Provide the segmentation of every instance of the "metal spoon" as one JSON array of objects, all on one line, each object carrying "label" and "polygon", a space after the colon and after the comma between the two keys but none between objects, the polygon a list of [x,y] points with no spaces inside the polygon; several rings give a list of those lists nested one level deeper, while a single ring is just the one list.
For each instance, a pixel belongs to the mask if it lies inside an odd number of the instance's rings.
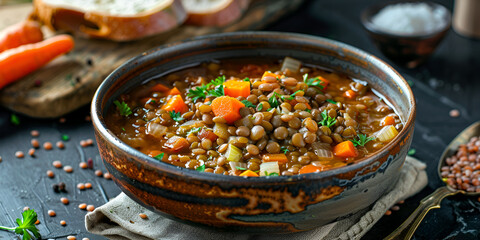
[{"label": "metal spoon", "polygon": [[[411,239],[414,233],[429,210],[436,208],[440,208],[440,204],[443,198],[460,193],[472,196],[476,196],[480,194],[475,192],[467,192],[462,190],[454,189],[447,185],[445,185],[437,189],[431,194],[421,200],[420,204],[414,212],[393,232],[383,240],[396,239]],[[466,144],[473,136],[480,136],[480,121],[469,126],[454,138],[444,151],[438,164],[438,175],[441,179],[441,168],[446,165],[446,158],[454,155],[460,144]]]}]

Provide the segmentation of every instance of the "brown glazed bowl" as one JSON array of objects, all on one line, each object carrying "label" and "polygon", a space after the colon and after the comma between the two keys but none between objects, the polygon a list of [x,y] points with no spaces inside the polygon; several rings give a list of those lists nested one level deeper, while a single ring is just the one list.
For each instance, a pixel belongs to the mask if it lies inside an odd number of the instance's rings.
[{"label": "brown glazed bowl", "polygon": [[[433,53],[450,28],[451,24],[451,12],[443,6],[437,3],[409,0],[410,1],[401,0],[403,1],[383,2],[379,4],[370,6],[363,11],[361,15],[361,21],[364,27],[375,44],[383,54],[397,64],[409,68],[414,68],[424,63]],[[376,26],[372,22],[372,18],[382,9],[389,5],[397,4],[400,3],[426,3],[433,9],[440,8],[445,10],[445,19],[446,25],[442,28],[434,32],[429,32],[418,34],[412,34],[402,35],[386,32]]]},{"label": "brown glazed bowl", "polygon": [[[263,233],[268,232],[279,233],[305,231],[350,215],[369,206],[393,187],[397,180],[411,142],[414,129],[415,100],[407,82],[392,68],[374,56],[342,43],[322,38],[296,34],[272,32],[238,32],[205,36],[156,48],[130,60],[110,74],[98,89],[93,99],[91,111],[99,150],[105,166],[118,186],[132,199],[149,209],[172,219],[196,225],[214,227],[219,230]],[[397,137],[372,156],[347,166],[322,172],[291,176],[247,178],[207,173],[174,166],[151,158],[120,141],[106,126],[105,115],[115,99],[121,94],[146,81],[179,69],[215,59],[232,58],[275,58],[280,59],[289,56],[308,63],[326,67],[335,71],[346,73],[356,79],[365,80],[391,103],[403,121],[404,127]]]}]

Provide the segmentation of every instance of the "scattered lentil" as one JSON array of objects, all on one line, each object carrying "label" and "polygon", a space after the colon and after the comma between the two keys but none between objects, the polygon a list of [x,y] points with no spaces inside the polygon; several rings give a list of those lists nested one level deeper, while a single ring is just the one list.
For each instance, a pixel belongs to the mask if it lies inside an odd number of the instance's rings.
[{"label": "scattered lentil", "polygon": [[48,210],[47,212],[50,217],[55,217],[56,216],[56,212],[53,210]]},{"label": "scattered lentil", "polygon": [[38,130],[32,130],[31,132],[31,136],[34,137],[38,137],[40,134]]},{"label": "scattered lentil", "polygon": [[87,204],[86,203],[83,203],[79,204],[78,208],[79,206],[79,209],[84,210],[87,208]]},{"label": "scattered lentil", "polygon": [[23,211],[26,211],[31,209],[27,206],[26,205],[23,209]]},{"label": "scattered lentil", "polygon": [[88,205],[86,208],[86,210],[90,212],[94,211],[95,208],[94,205]]},{"label": "scattered lentil", "polygon": [[69,203],[69,199],[65,197],[63,197],[59,200],[65,205],[68,205]]},{"label": "scattered lentil", "polygon": [[40,220],[37,219],[35,223],[33,224],[37,225],[40,224]]},{"label": "scattered lentil", "polygon": [[66,118],[63,117],[59,119],[60,124],[61,123],[65,123],[66,122]]},{"label": "scattered lentil", "polygon": [[391,210],[396,211],[400,210],[400,207],[397,205],[395,205],[391,207]]},{"label": "scattered lentil", "polygon": [[455,118],[460,116],[460,111],[456,109],[452,109],[449,113],[450,117],[451,117]]},{"label": "scattered lentil", "polygon": [[78,183],[77,186],[78,189],[81,190],[85,190],[85,184],[83,183]]},{"label": "scattered lentil", "polygon": [[66,184],[64,182],[60,182],[59,184],[58,182],[59,189],[60,191],[65,192],[66,192]]},{"label": "scattered lentil", "polygon": [[16,157],[19,158],[23,158],[24,157],[24,153],[21,151],[17,151],[15,154]]},{"label": "scattered lentil", "polygon": [[53,178],[55,175],[53,171],[49,170],[48,169],[46,173],[49,178]]},{"label": "scattered lentil", "polygon": [[36,139],[32,139],[31,142],[32,147],[37,148],[41,147],[40,146],[40,144],[38,140]]},{"label": "scattered lentil", "polygon": [[67,240],[76,240],[76,237],[74,236],[69,235],[71,236],[67,236]]},{"label": "scattered lentil", "polygon": [[62,141],[58,141],[56,144],[56,146],[60,149],[64,149],[65,147],[64,143]]},{"label": "scattered lentil", "polygon": [[84,238],[81,240],[91,240],[88,238]]},{"label": "scattered lentil", "polygon": [[96,170],[95,173],[96,176],[101,177],[103,176],[103,172],[100,170]]},{"label": "scattered lentil", "polygon": [[4,161],[3,160],[1,156],[0,157],[0,162]]},{"label": "scattered lentil", "polygon": [[60,223],[62,226],[66,226],[66,221],[65,220],[61,220]]},{"label": "scattered lentil", "polygon": [[44,149],[47,150],[52,150],[53,148],[53,146],[51,142],[45,142],[43,145]]},{"label": "scattered lentil", "polygon": [[391,210],[387,210],[385,213],[385,215],[389,216],[390,214],[391,216],[392,212]]},{"label": "scattered lentil", "polygon": [[111,178],[111,174],[107,172],[103,174],[103,177],[108,180],[112,179]]},{"label": "scattered lentil", "polygon": [[63,165],[62,165],[61,161],[57,160],[55,161],[53,161],[52,164],[55,168],[62,168]]},{"label": "scattered lentil", "polygon": [[80,162],[79,165],[80,168],[84,169],[88,168],[88,164],[85,162]]},{"label": "scattered lentil", "polygon": [[30,156],[34,156],[35,152],[35,150],[36,149],[33,148],[29,149],[28,153]]},{"label": "scattered lentil", "polygon": [[73,167],[68,165],[64,166],[63,170],[68,173],[72,173],[73,171]]},{"label": "scattered lentil", "polygon": [[140,218],[145,219],[149,218],[148,217],[146,214],[142,213],[139,214]]},{"label": "scattered lentil", "polygon": [[87,182],[86,184],[85,182],[85,186],[87,189],[91,189],[92,188],[92,184]]}]

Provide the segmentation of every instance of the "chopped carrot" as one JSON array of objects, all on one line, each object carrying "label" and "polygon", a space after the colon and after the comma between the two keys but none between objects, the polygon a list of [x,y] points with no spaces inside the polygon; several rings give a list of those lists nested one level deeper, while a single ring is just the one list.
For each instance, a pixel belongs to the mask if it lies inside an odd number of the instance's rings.
[{"label": "chopped carrot", "polygon": [[262,79],[262,82],[264,78],[268,76],[269,77],[273,77],[277,79],[280,79],[281,77],[281,75],[278,75],[273,73],[269,71],[265,71],[261,79]]},{"label": "chopped carrot", "polygon": [[205,98],[205,99],[204,103],[208,103],[210,100],[210,98]]},{"label": "chopped carrot", "polygon": [[182,95],[174,95],[168,100],[166,104],[160,108],[169,111],[173,111],[177,112],[184,113],[188,111],[188,107],[184,102],[181,96]]},{"label": "chopped carrot", "polygon": [[316,166],[312,164],[308,164],[310,165],[306,165],[301,168],[300,167],[299,174],[304,174],[308,173],[319,172],[323,170],[323,168],[321,167]]},{"label": "chopped carrot", "polygon": [[218,137],[213,131],[205,129],[202,129],[198,134],[197,136],[200,140],[207,139],[211,140],[212,142],[216,140]]},{"label": "chopped carrot", "polygon": [[225,119],[228,124],[232,124],[236,121],[241,118],[241,116],[239,112],[240,108],[241,108],[246,106],[241,102],[235,98],[227,96],[220,96],[222,97],[218,97],[213,100],[211,106],[214,113],[216,117],[221,117]]},{"label": "chopped carrot", "polygon": [[247,98],[250,94],[250,82],[245,81],[229,80],[224,83],[224,92],[226,96],[237,97],[241,96],[245,98]]},{"label": "chopped carrot", "polygon": [[284,154],[264,154],[262,158],[262,162],[275,162],[275,161],[279,163],[279,164],[283,164],[287,162],[288,160],[286,155]]},{"label": "chopped carrot", "polygon": [[174,87],[173,89],[169,90],[167,95],[179,95],[182,93],[177,89],[179,88]]},{"label": "chopped carrot", "polygon": [[333,148],[333,152],[335,156],[340,157],[346,158],[351,157],[355,157],[359,154],[358,153],[353,143],[352,142],[347,140],[348,141],[344,141],[338,144]]},{"label": "chopped carrot", "polygon": [[303,103],[307,106],[307,109],[312,109],[312,108],[307,102]]},{"label": "chopped carrot", "polygon": [[41,30],[41,26],[37,21],[26,20],[6,28],[0,32],[0,52],[17,47],[28,44],[35,43],[39,42],[43,40],[43,34]]},{"label": "chopped carrot", "polygon": [[323,86],[323,89],[326,89],[330,82],[325,78],[321,76],[317,76],[317,77],[320,81],[320,85]]},{"label": "chopped carrot", "polygon": [[[155,157],[163,153],[162,151],[157,150],[154,150],[150,151],[147,155],[151,157]],[[162,159],[168,159],[168,155],[166,155],[165,152]]]},{"label": "chopped carrot", "polygon": [[170,91],[170,88],[163,84],[159,83],[155,85],[149,90],[152,92],[165,92]]},{"label": "chopped carrot", "polygon": [[185,138],[177,136],[173,136],[166,141],[164,145],[164,148],[173,153],[177,153],[189,148],[190,144]]},{"label": "chopped carrot", "polygon": [[253,177],[256,177],[260,176],[256,173],[250,170],[247,170],[245,171],[238,176],[242,176]]},{"label": "chopped carrot", "polygon": [[393,125],[395,124],[395,120],[394,117],[390,116],[386,116],[383,120],[382,119],[381,126]]},{"label": "chopped carrot", "polygon": [[349,99],[354,99],[356,96],[356,92],[350,89],[350,90],[345,91],[343,95],[345,97]]},{"label": "chopped carrot", "polygon": [[43,66],[55,58],[73,49],[74,45],[73,37],[64,34],[62,35],[58,35],[37,43],[23,45],[13,49],[10,49],[0,53],[0,89],[20,78],[25,76]]}]

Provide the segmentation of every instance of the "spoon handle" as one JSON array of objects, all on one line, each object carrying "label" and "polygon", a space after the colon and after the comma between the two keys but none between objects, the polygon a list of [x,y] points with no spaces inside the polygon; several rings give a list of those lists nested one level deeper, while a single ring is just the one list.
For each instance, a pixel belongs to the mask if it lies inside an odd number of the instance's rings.
[{"label": "spoon handle", "polygon": [[440,208],[440,204],[443,198],[452,195],[459,193],[461,191],[455,191],[449,190],[446,186],[442,186],[432,193],[420,201],[420,204],[410,216],[393,232],[383,240],[400,239],[409,240],[413,235],[415,231],[429,210],[436,208]]}]

